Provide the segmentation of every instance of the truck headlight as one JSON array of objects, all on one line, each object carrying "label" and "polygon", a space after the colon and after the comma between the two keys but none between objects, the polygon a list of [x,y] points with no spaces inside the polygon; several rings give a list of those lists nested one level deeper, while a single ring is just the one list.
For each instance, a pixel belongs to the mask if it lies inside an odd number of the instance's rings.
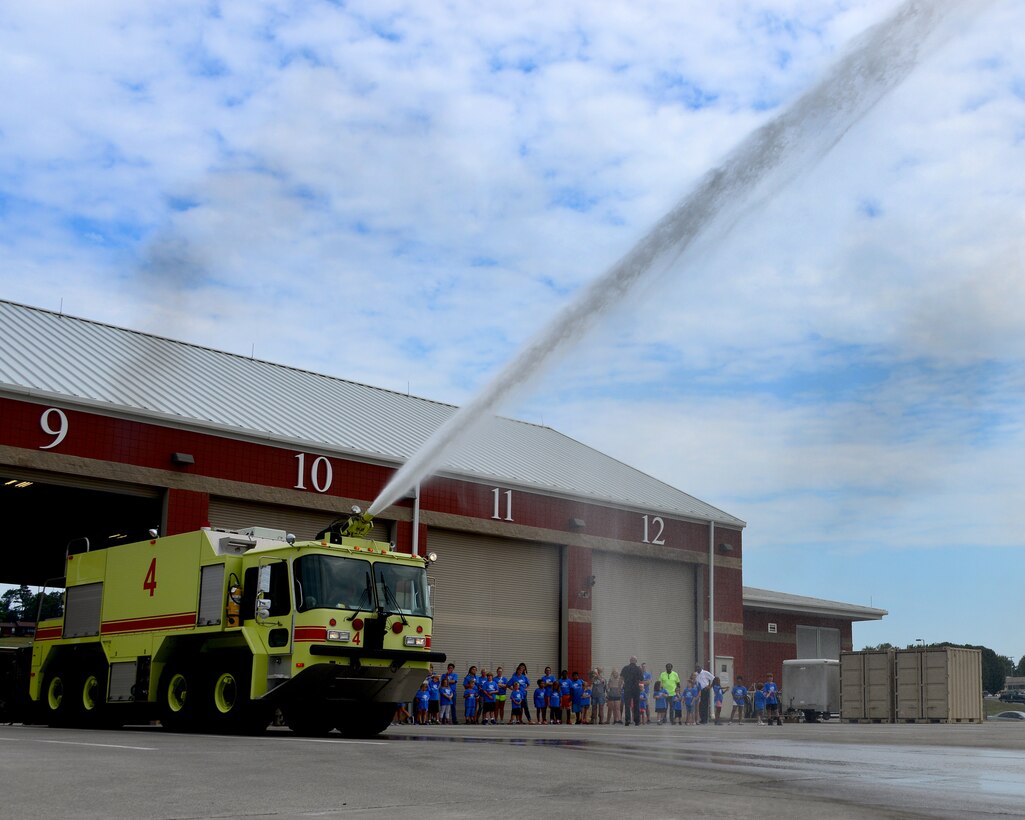
[{"label": "truck headlight", "polygon": [[404,639],[404,645],[408,647],[415,647],[422,648],[426,646],[426,638],[423,636],[406,636]]},{"label": "truck headlight", "polygon": [[349,642],[351,638],[351,634],[349,630],[327,630],[326,635],[326,641],[345,642]]}]

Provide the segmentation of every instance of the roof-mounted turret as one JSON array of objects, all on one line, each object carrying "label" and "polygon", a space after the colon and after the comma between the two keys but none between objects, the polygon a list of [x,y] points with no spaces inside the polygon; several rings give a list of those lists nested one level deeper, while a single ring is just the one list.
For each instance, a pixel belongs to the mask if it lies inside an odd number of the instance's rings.
[{"label": "roof-mounted turret", "polygon": [[351,509],[351,513],[348,517],[338,519],[316,535],[317,541],[329,537],[330,543],[341,544],[344,537],[365,538],[369,533],[372,527],[373,518],[369,512],[363,512],[360,507],[354,505]]}]

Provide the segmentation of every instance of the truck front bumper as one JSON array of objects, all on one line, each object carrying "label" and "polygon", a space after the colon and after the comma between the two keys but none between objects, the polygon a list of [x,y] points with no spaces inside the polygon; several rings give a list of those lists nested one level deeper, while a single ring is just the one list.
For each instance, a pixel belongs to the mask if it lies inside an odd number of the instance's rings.
[{"label": "truck front bumper", "polygon": [[430,652],[380,649],[370,650],[317,644],[310,647],[310,654],[322,660],[299,671],[290,679],[268,692],[264,699],[280,703],[309,698],[312,702],[325,701],[334,703],[351,702],[397,703],[410,701],[426,676],[428,662],[445,662],[446,654],[439,652]]}]

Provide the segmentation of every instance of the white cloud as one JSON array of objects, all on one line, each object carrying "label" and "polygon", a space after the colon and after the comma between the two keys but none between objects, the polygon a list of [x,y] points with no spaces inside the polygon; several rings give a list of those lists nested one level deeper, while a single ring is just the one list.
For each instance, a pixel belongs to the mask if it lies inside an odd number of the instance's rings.
[{"label": "white cloud", "polygon": [[[607,268],[729,148],[818,78],[845,42],[897,6],[896,0],[584,3],[224,3],[206,6],[114,2],[6,4],[0,12],[0,250],[0,295],[23,301],[209,345],[448,401],[463,402],[585,282]],[[721,246],[707,249],[633,299],[522,403],[521,410],[747,520],[750,566],[769,573],[757,551],[820,544],[824,567],[881,549],[1020,544],[1012,517],[1023,455],[1025,304],[1021,234],[1025,196],[1025,61],[1016,39],[1025,20],[1019,3],[992,3],[780,197],[756,204]]]}]

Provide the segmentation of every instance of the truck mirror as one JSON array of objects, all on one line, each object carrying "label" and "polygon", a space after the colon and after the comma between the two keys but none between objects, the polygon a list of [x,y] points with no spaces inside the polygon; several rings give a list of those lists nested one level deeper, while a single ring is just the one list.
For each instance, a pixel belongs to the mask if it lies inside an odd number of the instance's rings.
[{"label": "truck mirror", "polygon": [[256,607],[255,616],[258,621],[266,621],[270,614],[271,604],[269,598],[258,597],[256,601]]},{"label": "truck mirror", "polygon": [[259,567],[258,584],[257,590],[259,594],[265,597],[269,595],[271,587],[271,567],[268,563]]}]

